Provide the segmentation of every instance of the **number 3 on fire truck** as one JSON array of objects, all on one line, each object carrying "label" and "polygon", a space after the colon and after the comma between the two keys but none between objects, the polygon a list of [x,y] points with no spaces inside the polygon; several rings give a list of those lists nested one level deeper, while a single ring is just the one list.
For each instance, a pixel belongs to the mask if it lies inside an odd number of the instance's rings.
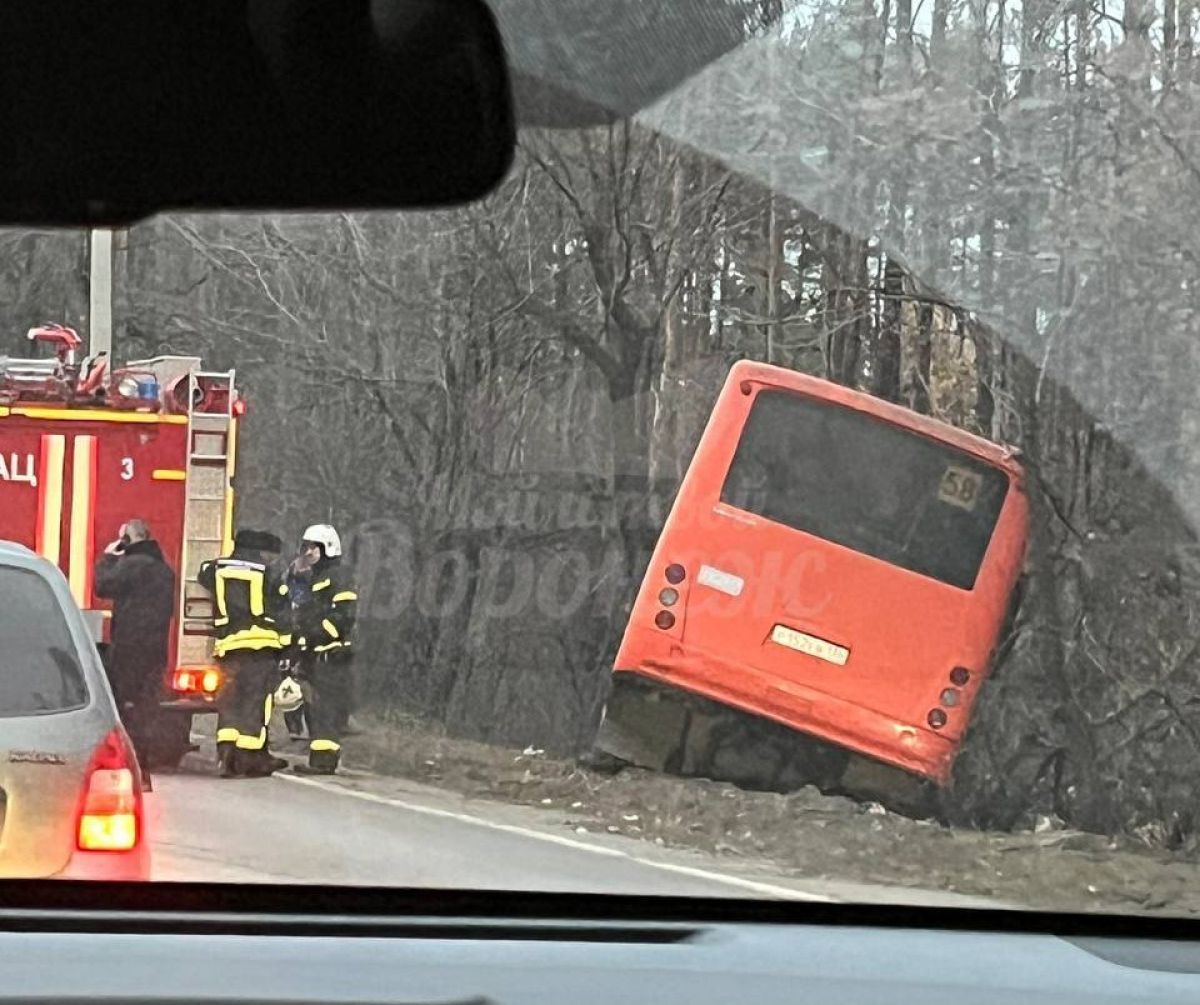
[{"label": "number 3 on fire truck", "polygon": [[128,457],[123,457],[121,463],[121,479],[127,481],[133,480],[134,475],[134,462],[132,458]]}]

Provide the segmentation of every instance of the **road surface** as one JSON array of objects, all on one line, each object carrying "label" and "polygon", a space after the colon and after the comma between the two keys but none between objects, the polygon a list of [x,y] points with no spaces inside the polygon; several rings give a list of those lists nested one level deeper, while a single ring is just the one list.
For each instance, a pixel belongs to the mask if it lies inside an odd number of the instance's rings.
[{"label": "road surface", "polygon": [[761,896],[825,899],[822,895],[773,879],[713,871],[702,856],[668,852],[648,843],[607,835],[582,834],[551,814],[528,808],[467,802],[448,793],[383,777],[351,773],[334,779],[310,779],[281,774],[269,779],[225,780],[192,769],[175,775],[156,775],[147,806],[155,879],[180,881],[287,882],[696,895]]},{"label": "road surface", "polygon": [[400,779],[352,772],[329,779],[308,779],[282,772],[268,779],[224,780],[217,778],[208,759],[193,754],[178,775],[156,774],[153,792],[146,796],[154,879],[168,881],[315,883],[669,895],[970,904],[972,899],[923,891],[905,891],[784,876],[767,865],[754,866],[606,833],[589,833],[560,812],[472,800]]}]

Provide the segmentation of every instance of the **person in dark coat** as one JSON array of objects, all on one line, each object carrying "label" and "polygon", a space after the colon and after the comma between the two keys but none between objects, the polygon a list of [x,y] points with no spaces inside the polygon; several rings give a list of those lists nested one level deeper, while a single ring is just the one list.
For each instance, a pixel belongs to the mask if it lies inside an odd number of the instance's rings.
[{"label": "person in dark coat", "polygon": [[176,602],[175,577],[144,520],[132,519],[122,526],[119,539],[110,543],[97,561],[94,577],[94,594],[113,602],[109,678],[120,713],[147,779],[150,755],[163,678],[169,651],[169,633]]}]

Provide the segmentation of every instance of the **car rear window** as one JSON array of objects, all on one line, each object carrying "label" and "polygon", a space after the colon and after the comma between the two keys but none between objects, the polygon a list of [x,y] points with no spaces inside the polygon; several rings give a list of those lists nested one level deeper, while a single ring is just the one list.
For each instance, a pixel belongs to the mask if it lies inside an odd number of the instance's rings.
[{"label": "car rear window", "polygon": [[964,452],[850,408],[781,391],[760,392],[747,421],[721,495],[723,502],[963,589],[972,589],[1008,489],[1006,473]]},{"label": "car rear window", "polygon": [[87,701],[87,690],[70,630],[56,596],[44,578],[32,571],[0,566],[0,716],[7,717],[48,713],[80,707]]}]

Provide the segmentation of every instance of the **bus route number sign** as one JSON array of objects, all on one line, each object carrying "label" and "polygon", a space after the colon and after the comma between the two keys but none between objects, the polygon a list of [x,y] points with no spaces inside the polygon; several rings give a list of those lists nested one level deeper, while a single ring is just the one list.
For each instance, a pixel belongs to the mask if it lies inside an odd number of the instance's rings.
[{"label": "bus route number sign", "polygon": [[939,484],[938,497],[940,501],[968,511],[973,511],[977,503],[983,480],[982,476],[978,473],[957,465],[949,465],[946,470]]}]

